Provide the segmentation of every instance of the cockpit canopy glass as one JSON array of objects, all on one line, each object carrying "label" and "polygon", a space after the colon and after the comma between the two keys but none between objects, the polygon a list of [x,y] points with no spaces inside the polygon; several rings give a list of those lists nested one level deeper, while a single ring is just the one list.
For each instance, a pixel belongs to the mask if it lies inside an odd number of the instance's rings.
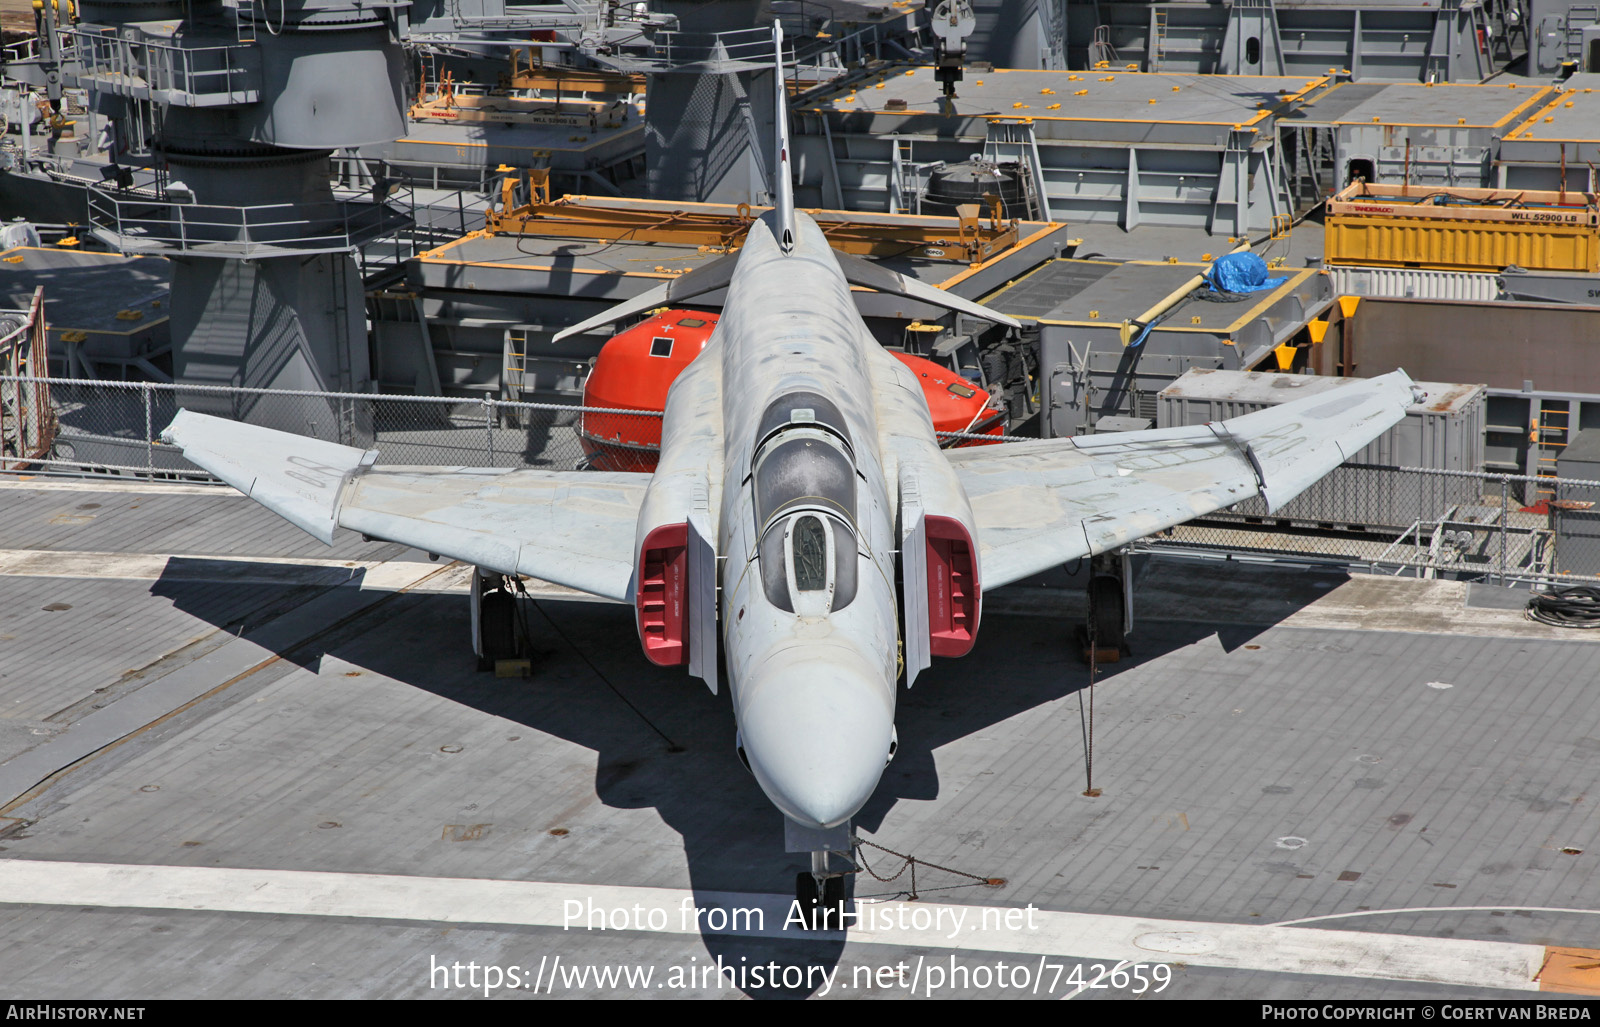
[{"label": "cockpit canopy glass", "polygon": [[760,440],[754,459],[753,490],[758,547],[757,556],[765,596],[776,608],[803,616],[818,616],[845,607],[856,594],[858,549],[856,535],[857,474],[842,416],[830,400],[813,393],[792,393],[771,404],[763,415]]},{"label": "cockpit canopy glass", "polygon": [[815,592],[825,590],[828,584],[827,549],[827,533],[821,520],[816,516],[804,513],[796,518],[790,530],[791,542],[791,555],[796,592]]},{"label": "cockpit canopy glass", "polygon": [[794,425],[809,424],[840,439],[847,453],[854,453],[853,441],[842,413],[833,402],[820,394],[807,391],[796,391],[782,396],[770,403],[762,415],[757,432],[756,453],[773,436]]},{"label": "cockpit canopy glass", "polygon": [[776,517],[795,507],[817,507],[837,515],[848,523],[854,523],[856,507],[856,478],[853,461],[831,435],[817,429],[796,427],[773,439],[758,456],[754,480],[755,511],[758,531],[764,532]]},{"label": "cockpit canopy glass", "polygon": [[859,552],[853,531],[844,521],[824,513],[805,511],[782,517],[770,526],[759,542],[757,558],[763,591],[769,603],[781,610],[805,616],[819,616],[848,607],[857,593]]}]

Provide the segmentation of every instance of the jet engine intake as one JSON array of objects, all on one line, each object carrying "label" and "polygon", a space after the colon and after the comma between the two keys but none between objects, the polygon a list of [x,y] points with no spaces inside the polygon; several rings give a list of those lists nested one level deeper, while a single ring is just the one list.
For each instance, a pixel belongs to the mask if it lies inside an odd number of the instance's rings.
[{"label": "jet engine intake", "polygon": [[687,594],[689,525],[683,522],[658,526],[650,531],[639,551],[635,592],[636,624],[642,648],[648,659],[659,666],[677,666],[689,663]]},{"label": "jet engine intake", "polygon": [[965,656],[975,644],[979,624],[981,592],[976,572],[976,545],[967,526],[955,517],[926,515],[926,558],[928,611],[931,655],[943,657]]}]

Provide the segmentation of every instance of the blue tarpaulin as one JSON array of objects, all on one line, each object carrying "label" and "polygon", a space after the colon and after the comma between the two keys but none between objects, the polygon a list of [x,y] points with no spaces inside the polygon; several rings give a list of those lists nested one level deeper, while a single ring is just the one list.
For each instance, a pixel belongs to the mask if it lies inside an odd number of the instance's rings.
[{"label": "blue tarpaulin", "polygon": [[1288,277],[1268,277],[1267,265],[1261,258],[1252,252],[1246,251],[1228,254],[1215,261],[1206,279],[1211,288],[1220,292],[1237,293],[1248,293],[1276,287],[1288,281]]}]

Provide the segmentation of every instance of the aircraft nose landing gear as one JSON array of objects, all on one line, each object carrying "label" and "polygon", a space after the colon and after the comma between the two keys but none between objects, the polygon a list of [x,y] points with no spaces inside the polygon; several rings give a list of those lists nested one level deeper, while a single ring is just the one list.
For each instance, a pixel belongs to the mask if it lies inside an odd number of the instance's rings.
[{"label": "aircraft nose landing gear", "polygon": [[841,930],[845,929],[846,874],[829,870],[830,851],[813,851],[812,856],[812,870],[796,874],[796,896],[801,913],[814,930]]}]

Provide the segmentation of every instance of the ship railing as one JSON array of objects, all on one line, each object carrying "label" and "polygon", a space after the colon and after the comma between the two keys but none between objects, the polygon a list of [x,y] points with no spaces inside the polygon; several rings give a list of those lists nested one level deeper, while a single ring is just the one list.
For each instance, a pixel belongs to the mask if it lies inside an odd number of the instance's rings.
[{"label": "ship railing", "polygon": [[68,34],[74,41],[83,79],[91,79],[96,87],[112,94],[158,100],[183,106],[229,105],[255,102],[260,96],[259,52],[250,44],[180,46],[145,38],[129,39],[109,30],[74,29]]},{"label": "ship railing", "polygon": [[[402,259],[482,228],[485,203],[481,195],[488,191],[493,175],[481,167],[475,182],[440,178],[438,166],[400,165],[343,151],[329,157],[335,192],[371,193],[374,189],[388,194],[386,202],[405,211],[412,221],[398,235],[396,241],[403,253]],[[426,201],[416,196],[416,189],[432,190]]]},{"label": "ship railing", "polygon": [[14,470],[28,467],[35,460],[48,458],[55,440],[56,418],[50,395],[47,340],[42,287],[36,287],[27,309],[0,312],[0,404],[0,470]]},{"label": "ship railing", "polygon": [[283,255],[354,250],[377,238],[403,229],[411,223],[409,190],[394,182],[403,195],[370,199],[344,199],[320,202],[249,205],[197,204],[177,200],[130,197],[101,187],[89,188],[89,224],[98,238],[124,253],[180,253],[187,256],[246,259]]},{"label": "ship railing", "polygon": [[38,35],[32,35],[18,41],[0,46],[0,62],[7,64],[36,60],[41,56]]}]

